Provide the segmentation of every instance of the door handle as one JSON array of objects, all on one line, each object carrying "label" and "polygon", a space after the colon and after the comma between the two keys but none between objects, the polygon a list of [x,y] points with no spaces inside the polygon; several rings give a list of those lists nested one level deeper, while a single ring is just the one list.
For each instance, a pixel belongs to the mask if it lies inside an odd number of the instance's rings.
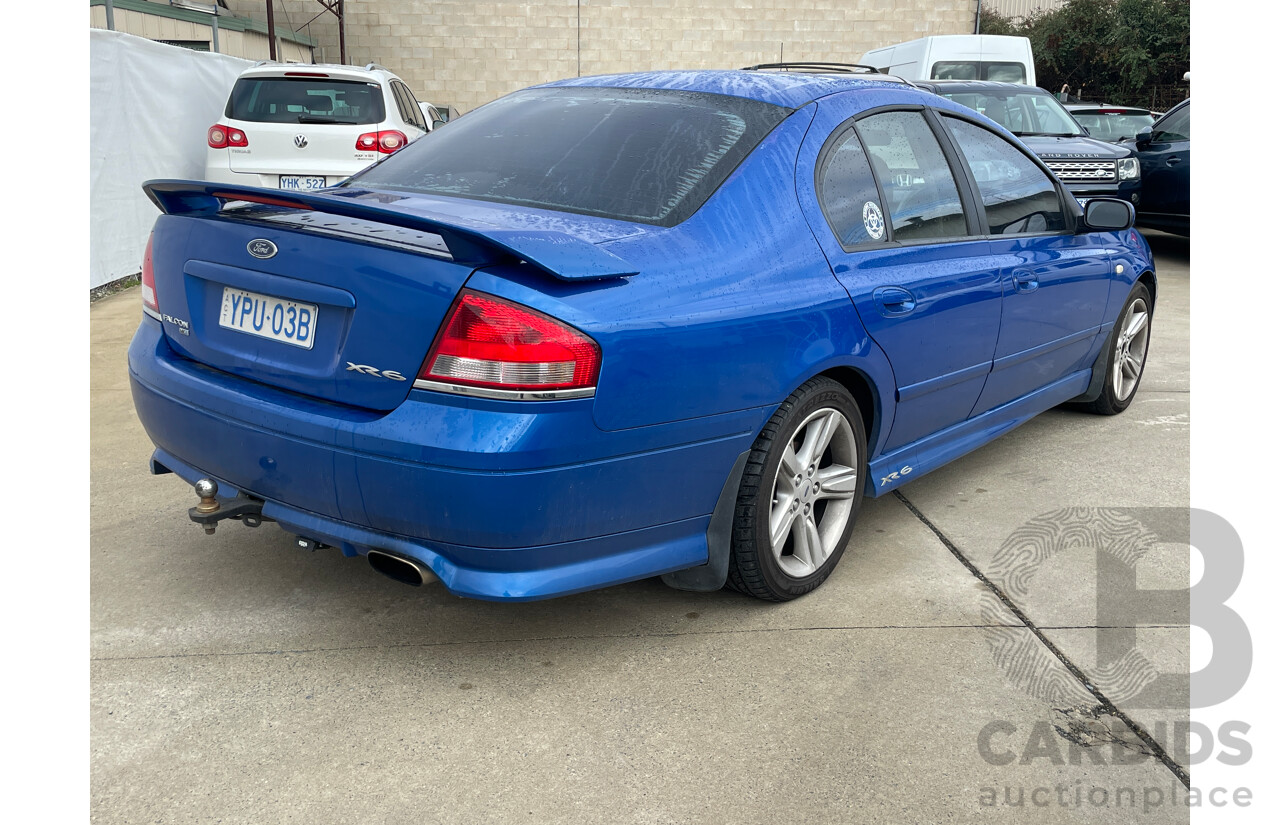
[{"label": "door handle", "polygon": [[1031,292],[1036,290],[1039,286],[1037,276],[1029,271],[1014,271],[1012,278],[1017,292]]},{"label": "door handle", "polygon": [[873,300],[881,314],[886,317],[896,317],[908,314],[916,308],[917,303],[913,294],[904,288],[898,287],[880,287],[873,292]]},{"label": "door handle", "polygon": [[1170,156],[1166,161],[1166,166],[1175,166],[1181,162],[1180,156]]}]

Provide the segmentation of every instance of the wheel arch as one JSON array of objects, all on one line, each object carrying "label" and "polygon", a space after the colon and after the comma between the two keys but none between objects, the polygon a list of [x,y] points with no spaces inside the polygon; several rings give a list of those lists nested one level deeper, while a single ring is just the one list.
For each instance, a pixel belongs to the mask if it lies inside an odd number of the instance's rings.
[{"label": "wheel arch", "polygon": [[1150,294],[1152,302],[1152,312],[1156,303],[1157,291],[1157,284],[1154,270],[1147,269],[1137,278],[1137,282],[1144,284],[1147,288]]},{"label": "wheel arch", "polygon": [[[707,533],[708,562],[700,566],[663,575],[662,580],[669,586],[679,590],[706,592],[721,589],[727,581],[732,541],[732,529],[742,476],[750,453],[749,449],[741,453],[730,471],[717,501]],[[787,392],[783,400],[812,378],[825,377],[835,381],[848,391],[858,406],[867,439],[867,457],[869,462],[874,454],[881,427],[885,424],[884,404],[876,383],[868,371],[849,363],[828,364],[816,367],[801,377]],[[873,350],[881,360],[872,355],[866,365],[873,370],[878,368],[884,371],[886,385],[892,386],[892,374],[887,361],[877,348]],[[764,427],[776,409],[776,404],[760,424]],[[895,397],[891,392],[886,401],[891,404]]]},{"label": "wheel arch", "polygon": [[843,386],[848,390],[855,401],[861,414],[869,450],[872,445],[876,444],[880,434],[877,428],[882,419],[881,404],[875,386],[867,374],[852,366],[843,365],[829,368],[817,374],[830,378]]}]

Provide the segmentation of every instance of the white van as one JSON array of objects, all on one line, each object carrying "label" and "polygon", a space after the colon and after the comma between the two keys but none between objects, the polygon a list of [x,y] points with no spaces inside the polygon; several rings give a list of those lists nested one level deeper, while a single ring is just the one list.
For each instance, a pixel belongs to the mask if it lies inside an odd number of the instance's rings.
[{"label": "white van", "polygon": [[921,80],[989,80],[1034,85],[1036,81],[1030,41],[1024,37],[992,35],[942,35],[927,37],[866,52],[859,62],[910,81]]}]

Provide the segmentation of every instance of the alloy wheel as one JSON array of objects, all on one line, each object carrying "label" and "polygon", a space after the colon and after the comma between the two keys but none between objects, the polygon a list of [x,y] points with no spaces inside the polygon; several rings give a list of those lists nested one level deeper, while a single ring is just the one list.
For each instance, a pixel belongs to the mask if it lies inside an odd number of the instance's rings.
[{"label": "alloy wheel", "polygon": [[1117,336],[1111,376],[1113,392],[1117,401],[1125,402],[1135,390],[1141,375],[1147,352],[1149,337],[1149,312],[1146,302],[1141,298],[1137,298],[1130,305],[1120,324]]},{"label": "alloy wheel", "polygon": [[769,538],[774,559],[788,576],[799,579],[816,573],[836,549],[851,515],[858,483],[857,450],[851,425],[842,413],[832,408],[822,408],[813,412],[800,423],[786,445],[774,479],[769,516]]}]

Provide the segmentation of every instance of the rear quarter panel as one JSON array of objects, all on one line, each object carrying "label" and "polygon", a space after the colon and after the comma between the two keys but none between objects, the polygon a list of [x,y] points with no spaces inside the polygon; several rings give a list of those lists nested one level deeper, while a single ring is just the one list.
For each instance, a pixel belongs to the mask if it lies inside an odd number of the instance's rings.
[{"label": "rear quarter panel", "polygon": [[794,181],[797,152],[814,113],[812,105],[796,112],[769,135],[692,218],[671,229],[648,227],[641,234],[607,244],[606,248],[638,268],[638,276],[584,286],[554,282],[521,268],[477,272],[468,285],[537,307],[587,332],[601,345],[603,358],[593,420],[603,431],[619,430],[778,404],[808,377],[834,366],[853,366],[868,375],[874,385],[893,387],[887,363],[864,332],[845,291],[834,278],[798,207]]}]

